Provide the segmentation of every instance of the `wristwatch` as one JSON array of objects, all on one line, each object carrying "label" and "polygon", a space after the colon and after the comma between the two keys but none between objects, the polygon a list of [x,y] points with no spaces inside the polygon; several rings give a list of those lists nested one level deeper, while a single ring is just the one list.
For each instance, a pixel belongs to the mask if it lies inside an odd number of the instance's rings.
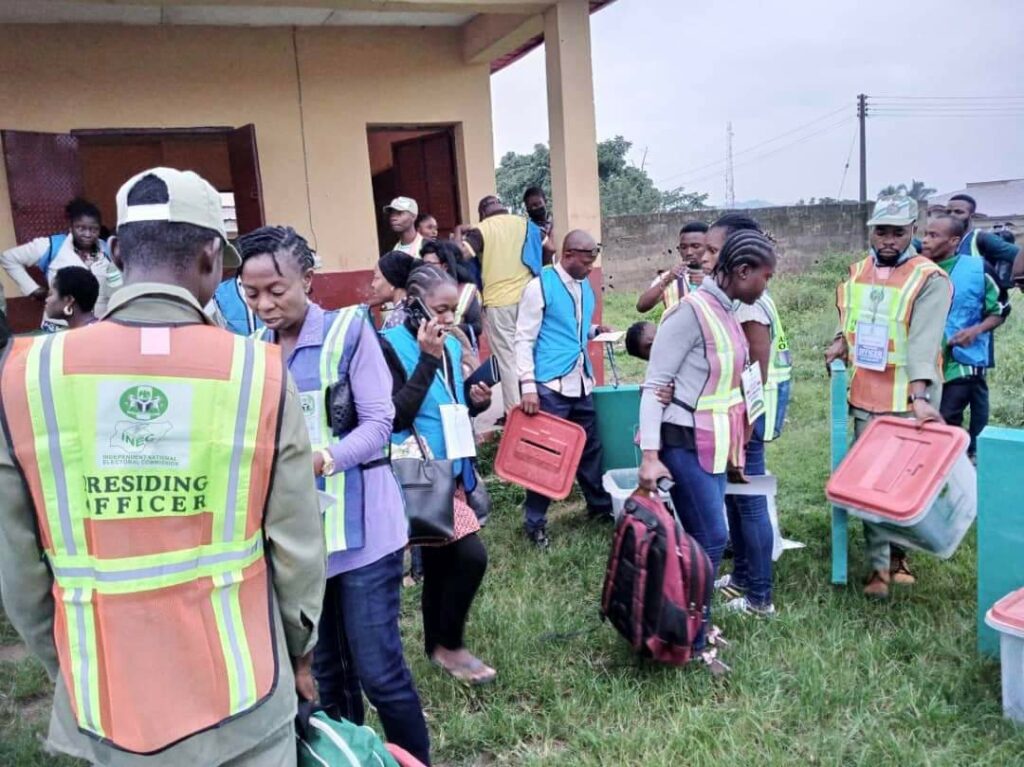
[{"label": "wristwatch", "polygon": [[924,392],[922,393],[914,393],[909,395],[908,400],[911,405],[918,400],[923,400],[930,403],[932,398],[928,392]]},{"label": "wristwatch", "polygon": [[328,477],[335,473],[335,462],[333,456],[327,448],[320,450],[320,454],[323,459],[323,463],[320,474],[321,477]]}]

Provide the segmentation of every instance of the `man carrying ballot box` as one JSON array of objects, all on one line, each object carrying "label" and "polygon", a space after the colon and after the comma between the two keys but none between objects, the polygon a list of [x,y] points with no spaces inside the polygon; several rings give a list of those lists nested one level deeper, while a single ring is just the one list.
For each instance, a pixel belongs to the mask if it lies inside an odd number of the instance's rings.
[{"label": "man carrying ballot box", "polygon": [[[544,267],[540,275],[529,282],[520,300],[515,337],[516,365],[522,396],[522,409],[528,416],[543,411],[571,421],[583,427],[586,433],[586,443],[576,474],[586,500],[589,516],[594,519],[612,519],[612,502],[601,483],[602,448],[598,438],[592,392],[594,385],[593,367],[587,348],[588,341],[609,328],[591,324],[597,302],[588,278],[601,248],[587,232],[576,230],[565,237],[559,264]],[[529,541],[542,550],[549,546],[545,517],[551,499],[528,490],[525,505],[525,533]]]},{"label": "man carrying ballot box", "polygon": [[[952,295],[949,278],[940,267],[927,258],[917,255],[912,243],[918,212],[917,202],[904,195],[879,198],[869,222],[871,254],[851,266],[849,278],[839,285],[836,296],[841,325],[825,354],[826,366],[841,358],[850,368],[849,402],[857,439],[874,416],[881,415],[913,417],[920,423],[943,420],[938,410],[943,380],[940,364],[943,333]],[[905,551],[893,545],[879,528],[865,521],[865,543],[871,572],[863,593],[872,598],[887,598],[890,582],[906,585],[916,582],[908,567]]]}]

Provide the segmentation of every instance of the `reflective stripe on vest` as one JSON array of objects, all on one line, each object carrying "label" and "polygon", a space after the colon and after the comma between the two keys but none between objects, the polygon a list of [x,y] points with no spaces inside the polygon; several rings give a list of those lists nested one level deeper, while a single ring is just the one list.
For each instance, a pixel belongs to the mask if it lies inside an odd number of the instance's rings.
[{"label": "reflective stripe on vest", "polygon": [[[882,284],[878,283],[873,257],[869,256],[850,267],[850,277],[837,289],[837,301],[843,333],[849,346],[852,371],[848,404],[871,413],[899,413],[908,411],[909,381],[907,366],[909,328],[914,303],[922,287],[934,274],[946,274],[926,257],[917,256],[891,269],[888,279]],[[887,323],[889,331],[889,353],[886,371],[876,371],[856,366],[854,358],[857,325],[859,321]]]},{"label": "reflective stripe on vest", "polygon": [[[262,524],[271,477],[285,378],[280,356],[264,345],[213,327],[144,328],[102,322],[73,333],[16,340],[3,367],[2,392],[5,426],[31,495],[45,555],[54,574],[55,638],[62,676],[80,730],[133,753],[152,753],[255,707],[272,692],[277,679],[268,567],[265,561]],[[170,333],[170,354],[143,355],[142,338],[146,332]]]},{"label": "reflective stripe on vest", "polygon": [[777,435],[775,430],[779,409],[779,389],[780,385],[791,380],[792,372],[792,355],[777,307],[767,292],[758,301],[770,319],[771,344],[767,380],[764,385],[765,413],[765,425],[763,441],[767,442],[775,439]]},{"label": "reflective stripe on vest", "polygon": [[[359,516],[354,520],[347,520],[346,487],[349,472],[339,471],[323,480],[323,490],[337,500],[324,514],[325,543],[328,554],[361,548],[365,545],[362,509],[350,509]],[[360,305],[340,309],[326,334],[320,356],[320,387],[314,395],[324,399],[324,388],[337,380],[339,368],[345,353],[345,341],[350,326],[354,320],[363,321],[363,314]],[[326,407],[321,407],[321,441],[313,446],[314,450],[324,449],[329,445],[331,432]]]},{"label": "reflective stripe on vest", "polygon": [[462,324],[465,314],[472,304],[477,294],[476,286],[470,283],[463,284],[455,311],[455,324]]},{"label": "reflective stripe on vest", "polygon": [[[325,330],[317,365],[318,375],[315,380],[296,380],[312,451],[326,450],[333,440],[325,403],[326,387],[338,381],[340,367],[346,353],[346,339],[353,321],[365,321],[365,312],[361,304],[338,310]],[[324,527],[325,543],[328,554],[362,548],[365,544],[364,515],[362,492],[362,471],[359,466],[347,471],[339,471],[329,477],[317,479],[318,489],[332,496],[336,501],[324,512]],[[255,336],[272,342],[276,337],[268,328],[262,328]]]},{"label": "reflective stripe on vest", "polygon": [[948,352],[957,363],[976,368],[987,368],[992,366],[991,342],[991,332],[980,333],[970,346],[948,347],[948,341],[958,332],[983,322],[985,309],[987,282],[984,260],[980,257],[968,256],[959,256],[949,274],[953,289],[953,297],[951,307],[946,322],[944,335]]},{"label": "reflective stripe on vest", "polygon": [[709,370],[708,378],[694,408],[695,438],[699,462],[703,469],[712,474],[724,473],[729,462],[740,469],[744,464],[743,442],[746,424],[746,410],[741,384],[742,372],[748,356],[745,336],[733,313],[725,309],[717,299],[702,289],[685,296],[682,301],[692,306],[701,328]]},{"label": "reflective stripe on vest", "polygon": [[689,284],[684,278],[677,278],[668,283],[664,291],[662,299],[666,310],[670,310],[678,304],[682,297],[689,294],[691,291]]}]

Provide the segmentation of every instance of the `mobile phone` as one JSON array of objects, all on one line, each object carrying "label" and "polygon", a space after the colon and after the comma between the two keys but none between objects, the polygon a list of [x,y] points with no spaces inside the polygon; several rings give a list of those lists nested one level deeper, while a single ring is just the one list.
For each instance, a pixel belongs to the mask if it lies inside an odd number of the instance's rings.
[{"label": "mobile phone", "polygon": [[407,312],[413,319],[417,326],[423,321],[428,322],[434,318],[433,314],[419,296],[409,299],[407,306]]}]

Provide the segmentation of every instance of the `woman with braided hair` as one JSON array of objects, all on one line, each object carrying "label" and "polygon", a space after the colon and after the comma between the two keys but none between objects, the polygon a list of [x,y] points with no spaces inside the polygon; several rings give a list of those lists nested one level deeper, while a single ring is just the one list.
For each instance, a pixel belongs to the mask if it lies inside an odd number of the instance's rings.
[{"label": "woman with braided hair", "polygon": [[[749,345],[751,361],[759,366],[764,384],[765,413],[756,420],[745,450],[745,473],[749,476],[763,475],[765,471],[765,444],[781,436],[789,400],[792,357],[779,312],[767,290],[754,303],[738,305],[736,315]],[[730,535],[734,552],[733,571],[715,582],[725,601],[726,609],[756,616],[772,615],[775,611],[772,599],[774,535],[768,509],[767,499],[763,496],[729,496],[726,501]],[[761,232],[760,224],[744,214],[731,213],[723,216],[712,224],[707,235],[706,248],[713,266],[726,240],[736,232]]]},{"label": "woman with braided hair", "polygon": [[[289,227],[262,227],[238,239],[242,262],[238,273],[248,304],[265,324],[258,337],[280,346],[300,398],[313,455],[312,470],[320,490],[325,492],[324,529],[328,554],[326,591],[312,668],[324,706],[337,706],[341,715],[361,726],[365,717],[363,692],[376,709],[387,737],[429,765],[429,740],[419,698],[404,658],[399,628],[400,589],[407,528],[402,496],[386,456],[394,415],[391,397],[392,380],[374,330],[362,305],[327,311],[308,299],[315,260],[306,240]],[[326,401],[330,399],[332,418],[328,418]]]},{"label": "woman with braided hair", "polygon": [[[382,346],[394,380],[393,399],[395,407],[393,454],[444,460],[449,457],[449,444],[443,423],[445,410],[466,408],[470,417],[489,407],[492,393],[486,384],[468,385],[461,370],[462,346],[449,332],[454,326],[458,295],[456,279],[438,267],[424,263],[412,271],[406,284],[411,308],[403,325],[382,331]],[[467,498],[481,481],[476,473],[473,458],[457,458],[451,462],[455,479],[453,539],[439,546],[421,546],[423,571],[422,610],[426,654],[430,661],[461,682],[473,686],[492,683],[497,673],[466,648],[463,636],[470,609],[486,570],[487,552],[478,534],[481,526]]]},{"label": "woman with braided hair", "polygon": [[[742,472],[747,421],[741,377],[750,364],[748,343],[735,314],[737,303],[751,304],[761,297],[774,271],[776,256],[772,244],[762,233],[740,230],[729,237],[722,246],[716,265],[699,289],[690,294],[663,318],[652,348],[641,399],[640,416],[640,438],[643,457],[639,473],[640,486],[656,492],[658,479],[669,478],[674,482],[671,492],[674,507],[684,529],[703,546],[716,572],[728,538],[723,513],[727,472]],[[706,651],[709,616],[693,644],[697,659],[716,674],[729,670],[715,655],[714,651]],[[657,388],[674,385],[674,397],[667,406],[658,401]]]}]

